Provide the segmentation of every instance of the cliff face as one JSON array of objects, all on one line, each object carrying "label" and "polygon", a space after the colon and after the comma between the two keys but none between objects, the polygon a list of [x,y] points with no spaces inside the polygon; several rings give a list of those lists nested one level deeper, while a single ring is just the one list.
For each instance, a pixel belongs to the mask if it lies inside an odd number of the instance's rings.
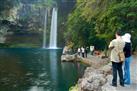
[{"label": "cliff face", "polygon": [[[32,44],[42,44],[42,35],[43,35],[42,33],[44,29],[44,24],[45,10],[47,3],[46,4],[44,0],[6,0],[0,0],[0,38],[0,43],[20,43],[20,41],[24,41],[25,43],[25,39],[27,42],[30,38],[31,37],[35,39],[36,37],[32,37],[38,35],[35,43],[32,41],[31,40]],[[57,2],[58,12],[58,33],[59,35],[57,39],[58,39],[58,44],[59,46],[63,46],[64,44],[64,40],[63,36],[64,32],[66,26],[65,25],[67,18],[68,15],[72,10],[75,4],[74,0],[55,0],[56,4]],[[48,15],[47,38],[48,36],[47,41],[48,43],[50,30],[51,16],[51,8]],[[27,37],[20,37],[17,35],[23,35],[25,34],[25,32]],[[49,1],[53,1],[51,0],[46,0]],[[28,33],[31,34],[29,35],[28,35]],[[41,33],[41,36],[38,36],[40,35]],[[32,36],[29,36],[31,35],[34,35]]]},{"label": "cliff face", "polygon": [[15,0],[10,1],[8,0],[1,0],[0,3],[0,43],[5,43],[6,37],[7,33],[8,35],[8,30],[10,29],[10,25],[12,22],[16,22],[16,21],[18,18],[18,10],[21,8],[19,4],[21,4]]}]

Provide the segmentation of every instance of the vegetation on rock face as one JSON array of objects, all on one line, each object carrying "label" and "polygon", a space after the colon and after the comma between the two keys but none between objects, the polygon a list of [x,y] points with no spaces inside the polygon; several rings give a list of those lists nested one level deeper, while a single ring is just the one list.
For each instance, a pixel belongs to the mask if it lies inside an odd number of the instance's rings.
[{"label": "vegetation on rock face", "polygon": [[[137,49],[136,48],[137,42],[137,12],[136,14],[137,8],[137,0],[75,0],[63,0],[65,1],[59,0],[0,0],[0,43],[4,43],[7,34],[12,32],[17,34],[20,33],[29,33],[33,32],[38,33],[42,32],[44,28],[44,21],[45,9],[47,9],[48,7],[49,18],[47,30],[47,36],[49,36],[50,30],[50,17],[51,11],[50,7],[56,6],[57,5],[59,9],[58,22],[58,30],[60,36],[58,36],[59,44],[63,44],[65,38],[67,44],[72,43],[74,48],[75,48],[83,46],[88,46],[93,45],[98,49],[103,50],[107,48],[109,42],[114,38],[114,34],[116,30],[120,29],[124,32],[128,32],[132,34],[133,50]],[[42,37],[38,37],[39,39],[38,38],[39,43],[42,43]],[[62,38],[63,34],[64,32],[64,39]],[[68,12],[71,13],[67,16]],[[72,8],[74,10],[71,12]],[[66,19],[67,17],[68,16],[68,19]]]},{"label": "vegetation on rock face", "polygon": [[76,85],[71,87],[69,90],[70,91],[78,91],[78,85],[76,83]]},{"label": "vegetation on rock face", "polygon": [[[44,25],[45,11],[47,8],[48,12],[47,37],[47,43],[49,39],[49,38],[51,18],[51,12],[53,7],[57,7],[59,12],[58,15],[58,30],[59,34],[58,38],[59,44],[57,45],[61,46],[64,44],[63,33],[62,33],[65,29],[65,24],[68,12],[70,12],[74,5],[74,2],[70,3],[69,1],[76,1],[74,0],[65,0],[65,2],[61,0],[0,0],[0,38],[0,43],[7,43],[11,42],[12,44],[16,41],[15,45],[21,45],[23,44],[19,42],[19,40],[17,44],[15,37],[21,34],[22,35],[30,33],[37,33],[38,35],[41,34],[41,36],[37,36],[38,39],[36,41],[38,40],[40,42],[36,42],[39,44],[34,44],[33,40],[32,42],[32,45],[42,45],[42,33],[44,29]],[[20,41],[24,40],[28,38],[23,39],[23,37],[21,36]],[[27,41],[24,45],[29,44]],[[9,37],[9,34],[14,35]],[[66,8],[66,5],[70,5],[68,6]],[[13,39],[14,36],[14,41]],[[35,41],[35,38],[34,39]]]},{"label": "vegetation on rock face", "polygon": [[137,21],[137,12],[136,14],[137,8],[137,1],[135,0],[93,0],[87,0],[85,1],[81,0],[77,0],[76,8],[74,10],[69,16],[67,23],[67,31],[65,32],[65,36],[69,42],[70,41],[73,42],[75,47],[81,46],[85,46],[96,45],[94,46],[98,49],[103,49],[107,48],[108,44],[114,37],[114,33],[119,29],[123,31],[123,33],[128,32],[132,34],[133,48],[135,50],[137,42],[136,43],[137,37],[137,25],[136,27]]},{"label": "vegetation on rock face", "polygon": [[137,6],[137,2],[130,2],[126,3],[121,3],[114,5],[110,6],[104,13],[102,17],[98,18],[95,28],[97,32],[98,36],[103,37],[105,37],[109,42],[110,38],[111,40],[116,30],[121,29],[122,29],[123,32],[127,32],[132,34],[133,45],[135,46],[136,44],[134,43],[136,43],[135,39],[136,41],[137,25],[136,27],[137,19],[137,12],[136,14]]},{"label": "vegetation on rock face", "polygon": [[16,10],[19,4],[18,0],[0,0],[0,20],[4,19],[8,19],[6,18],[10,19],[15,17],[14,14],[16,15],[16,12],[13,11],[17,11]]}]

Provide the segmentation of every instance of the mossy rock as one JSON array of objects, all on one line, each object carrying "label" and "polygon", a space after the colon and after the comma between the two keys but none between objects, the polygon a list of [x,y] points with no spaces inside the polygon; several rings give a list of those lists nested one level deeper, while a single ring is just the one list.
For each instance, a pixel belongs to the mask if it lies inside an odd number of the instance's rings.
[{"label": "mossy rock", "polygon": [[78,85],[76,85],[71,87],[70,87],[69,91],[78,91]]}]

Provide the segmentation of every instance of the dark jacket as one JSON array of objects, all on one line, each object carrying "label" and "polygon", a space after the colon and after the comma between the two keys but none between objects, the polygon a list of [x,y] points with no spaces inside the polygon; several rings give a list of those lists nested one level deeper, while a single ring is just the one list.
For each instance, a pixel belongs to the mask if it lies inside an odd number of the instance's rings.
[{"label": "dark jacket", "polygon": [[132,51],[131,43],[127,43],[126,41],[124,49],[125,57],[130,57],[131,55],[131,49]]}]

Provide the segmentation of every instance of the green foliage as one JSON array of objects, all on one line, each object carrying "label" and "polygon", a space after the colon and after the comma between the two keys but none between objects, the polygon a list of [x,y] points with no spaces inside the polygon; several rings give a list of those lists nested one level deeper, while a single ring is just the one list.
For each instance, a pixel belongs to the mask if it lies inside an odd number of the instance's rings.
[{"label": "green foliage", "polygon": [[[137,21],[137,13],[136,15],[137,7],[137,2],[133,2],[125,3],[121,2],[123,3],[115,4],[113,5],[108,8],[102,15],[102,16],[97,19],[95,28],[96,30],[94,31],[97,31],[97,35],[100,37],[102,37],[108,40],[106,41],[108,42],[112,39],[115,32],[119,29],[120,29],[124,32],[128,32],[132,34],[133,35],[132,38],[134,40],[136,37],[137,36],[133,33],[137,32],[137,25],[136,27]],[[135,41],[133,41],[133,44],[134,44]]]},{"label": "green foliage", "polygon": [[134,49],[136,48],[136,41],[135,41],[137,38],[137,15],[136,10],[137,12],[137,1],[135,0],[94,0],[87,0],[85,1],[81,0],[77,0],[76,8],[74,10],[70,15],[68,19],[67,27],[67,31],[65,33],[65,37],[70,41],[74,42],[74,43],[76,47],[86,45],[84,46],[94,45],[98,48],[96,49],[102,49],[107,48],[108,44],[114,37],[115,32],[120,29],[124,32],[122,33],[128,32],[132,34],[132,37]]},{"label": "green foliage", "polygon": [[[78,0],[77,2],[77,6],[75,10],[74,10],[72,14],[70,14],[67,24],[67,30],[69,30],[65,32],[65,38],[68,38],[66,39],[73,42],[75,47],[86,46],[94,45],[99,49],[103,49],[104,47],[104,46],[98,46],[97,43],[102,43],[102,45],[106,44],[105,43],[105,41],[101,39],[98,39],[96,35],[96,32],[94,28],[95,28],[96,18],[95,16],[97,15],[104,10],[108,6],[104,6],[104,8],[102,8],[104,3],[103,4],[100,2],[105,2],[106,4],[106,0],[101,1],[97,2],[96,0],[88,0],[84,2],[82,0]],[[96,5],[99,6],[103,9],[101,10],[100,11],[98,6],[98,8],[95,8]],[[93,5],[93,7],[90,6]]]},{"label": "green foliage", "polygon": [[78,91],[78,85],[76,83],[76,85],[71,87],[69,90],[70,91]]},{"label": "green foliage", "polygon": [[74,41],[74,46],[75,44],[78,48],[78,44],[80,46],[84,46],[89,44],[90,43],[86,41],[88,40],[90,33],[90,29],[91,31],[92,26],[90,26],[91,24],[90,23],[85,21],[80,15],[79,17],[80,13],[79,9],[78,9],[71,15],[70,16],[70,17],[67,23],[68,30],[65,34],[65,38],[67,38],[67,39],[72,41],[73,43]]}]

